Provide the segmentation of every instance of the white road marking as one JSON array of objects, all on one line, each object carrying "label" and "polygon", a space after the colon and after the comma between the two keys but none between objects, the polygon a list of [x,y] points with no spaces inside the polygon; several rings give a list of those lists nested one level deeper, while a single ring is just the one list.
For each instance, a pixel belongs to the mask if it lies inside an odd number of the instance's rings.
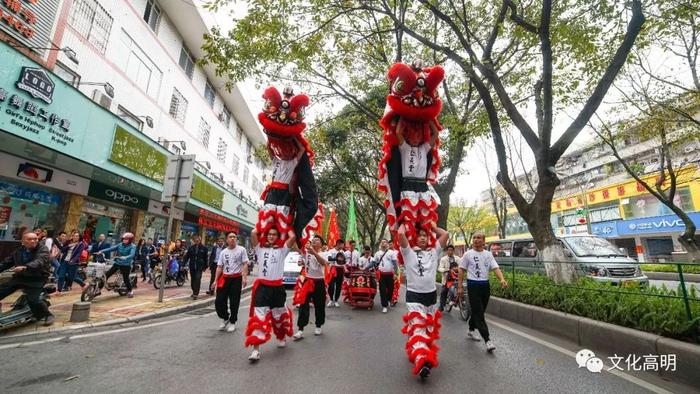
[{"label": "white road marking", "polygon": [[[500,328],[549,348],[571,357],[575,359],[576,353],[562,347],[526,333],[519,330],[491,320],[488,325],[494,325]],[[620,378],[656,393],[669,394],[673,393],[653,384],[638,378],[614,369],[608,372],[605,368],[604,371],[612,374]]]},{"label": "white road marking", "polygon": [[150,301],[149,302],[145,302],[132,305],[130,305],[122,307],[109,310],[107,313],[111,313],[114,312],[128,309],[144,305],[152,303]]}]

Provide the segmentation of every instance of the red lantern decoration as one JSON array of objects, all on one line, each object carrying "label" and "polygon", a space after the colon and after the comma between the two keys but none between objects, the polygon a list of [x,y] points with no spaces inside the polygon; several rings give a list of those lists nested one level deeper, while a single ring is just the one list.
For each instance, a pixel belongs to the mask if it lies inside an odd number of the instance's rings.
[{"label": "red lantern decoration", "polygon": [[578,222],[581,224],[586,224],[586,219],[583,217],[582,217],[578,219]]},{"label": "red lantern decoration", "polygon": [[2,201],[3,201],[3,203],[7,204],[11,202],[11,198],[9,196],[5,196]]}]

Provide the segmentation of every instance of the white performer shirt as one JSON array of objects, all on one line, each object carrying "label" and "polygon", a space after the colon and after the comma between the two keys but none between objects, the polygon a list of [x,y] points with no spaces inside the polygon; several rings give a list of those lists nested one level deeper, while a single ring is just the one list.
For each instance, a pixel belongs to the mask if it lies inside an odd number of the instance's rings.
[{"label": "white performer shirt", "polygon": [[290,250],[285,244],[285,246],[278,248],[263,247],[257,246],[255,250],[259,267],[259,278],[269,280],[277,280],[282,279],[284,271],[284,261]]},{"label": "white performer shirt", "polygon": [[359,251],[355,250],[351,250],[353,251],[344,251],[345,255],[347,264],[348,264],[355,267],[358,266],[359,262],[360,255]]},{"label": "white performer shirt", "polygon": [[413,147],[405,141],[398,147],[401,153],[402,169],[402,177],[425,179],[428,171],[427,164],[428,163],[427,156],[433,147],[428,143],[423,143],[421,146]]},{"label": "white performer shirt", "polygon": [[273,161],[273,169],[272,180],[278,182],[287,184],[291,183],[292,178],[295,170],[299,161],[296,157],[291,160],[282,160],[274,156]]},{"label": "white performer shirt", "polygon": [[423,250],[418,249],[414,250],[409,247],[406,248],[402,247],[400,249],[404,263],[406,276],[407,290],[419,293],[429,293],[437,290],[435,284],[438,261],[441,252],[441,248],[438,242],[434,248]]},{"label": "white performer shirt", "polygon": [[221,266],[224,275],[231,275],[243,273],[244,264],[249,262],[248,256],[245,248],[237,244],[234,248],[227,247],[220,252],[218,261],[217,262],[217,266]]},{"label": "white performer shirt", "polygon": [[365,269],[369,266],[373,259],[373,258],[370,254],[370,257],[365,257],[363,254],[358,260],[358,264],[355,266],[357,267],[364,270]]},{"label": "white performer shirt", "polygon": [[325,276],[323,265],[320,263],[312,253],[307,252],[303,260],[306,271],[307,278],[318,279],[323,279]]},{"label": "white performer shirt", "polygon": [[380,250],[376,252],[374,258],[378,263],[378,268],[380,272],[388,273],[391,272],[391,273],[395,272],[396,267],[397,263],[397,252],[389,248],[386,252]]},{"label": "white performer shirt", "polygon": [[480,252],[470,249],[463,256],[459,263],[459,267],[467,271],[467,280],[471,281],[488,282],[489,271],[490,271],[500,267],[495,260],[492,253],[488,250],[484,250]]}]

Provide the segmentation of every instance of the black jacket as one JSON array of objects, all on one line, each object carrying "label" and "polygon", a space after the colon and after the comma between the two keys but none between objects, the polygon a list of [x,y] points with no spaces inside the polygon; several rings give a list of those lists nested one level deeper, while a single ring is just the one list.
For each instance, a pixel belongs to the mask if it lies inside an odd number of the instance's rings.
[{"label": "black jacket", "polygon": [[201,245],[193,245],[187,249],[187,252],[184,258],[183,263],[189,264],[190,271],[199,270],[206,270],[208,263],[208,254],[209,250],[206,246],[199,244]]},{"label": "black jacket", "polygon": [[[209,264],[210,268],[215,269],[216,265],[217,265],[216,256],[216,251],[219,246],[215,244],[211,249],[208,262],[209,262]],[[227,245],[221,246],[221,250],[225,249]]]},{"label": "black jacket", "polygon": [[32,250],[29,261],[25,264],[22,259],[22,254],[25,249],[22,245],[0,263],[0,272],[7,270],[16,266],[26,266],[27,270],[15,274],[15,278],[20,281],[29,282],[45,283],[50,274],[51,266],[49,259],[49,250],[44,244],[40,244],[36,248]]}]

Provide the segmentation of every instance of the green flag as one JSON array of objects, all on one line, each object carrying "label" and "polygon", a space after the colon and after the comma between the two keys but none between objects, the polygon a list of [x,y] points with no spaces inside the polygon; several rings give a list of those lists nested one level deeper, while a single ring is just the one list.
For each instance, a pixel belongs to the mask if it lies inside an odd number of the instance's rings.
[{"label": "green flag", "polygon": [[359,239],[358,238],[356,220],[355,206],[354,201],[354,192],[351,190],[350,200],[348,212],[348,221],[346,229],[346,241],[355,240]]}]

